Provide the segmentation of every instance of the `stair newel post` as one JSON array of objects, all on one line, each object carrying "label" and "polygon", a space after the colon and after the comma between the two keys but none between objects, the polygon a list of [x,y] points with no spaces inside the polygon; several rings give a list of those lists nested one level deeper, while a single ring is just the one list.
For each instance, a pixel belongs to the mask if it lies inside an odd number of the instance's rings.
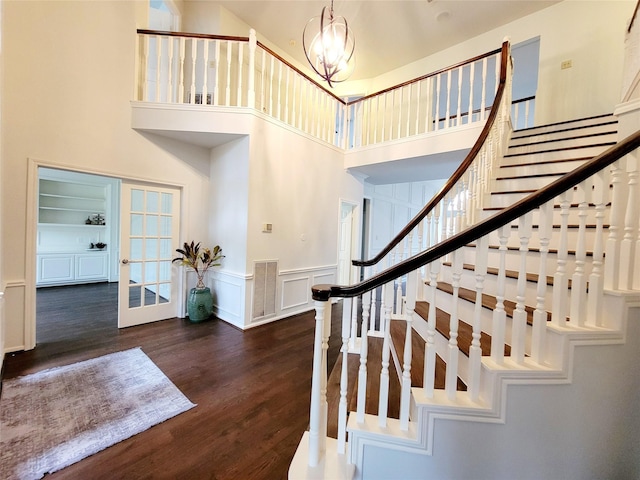
[{"label": "stair newel post", "polygon": [[418,270],[414,270],[407,275],[406,292],[405,317],[406,325],[404,348],[401,394],[400,409],[400,429],[407,432],[409,425],[410,408],[411,398],[411,372],[412,350],[412,325],[414,312],[416,303],[418,280]]},{"label": "stair newel post", "polygon": [[575,257],[575,269],[572,276],[571,289],[570,314],[570,323],[579,326],[583,326],[585,322],[586,310],[586,295],[585,272],[586,250],[586,221],[588,205],[584,182],[577,185],[578,213],[579,224]]},{"label": "stair newel post", "polygon": [[393,297],[393,281],[383,285],[383,297],[385,301],[385,307],[383,311],[384,317],[383,341],[380,377],[380,386],[378,412],[378,425],[384,428],[387,424],[387,419],[390,375],[389,377],[390,353],[390,330],[391,316]]},{"label": "stair newel post", "polygon": [[529,243],[532,231],[532,223],[531,214],[528,213],[518,219],[518,233],[520,240],[520,263],[518,273],[516,299],[516,307],[513,316],[512,325],[511,356],[518,364],[523,364],[525,356],[525,343],[527,319],[527,313],[525,310],[525,299],[527,268],[527,258],[529,250]]},{"label": "stair newel post", "polygon": [[256,97],[255,90],[255,54],[257,46],[257,38],[255,29],[250,29],[249,36],[249,50],[248,83],[248,96],[247,100],[249,108],[255,108],[255,101]]},{"label": "stair newel post", "polygon": [[343,303],[342,330],[342,345],[341,349],[342,359],[340,385],[340,395],[338,415],[338,434],[337,451],[340,455],[345,453],[346,439],[347,409],[348,377],[348,370],[349,340],[351,336],[351,317],[350,313],[352,309],[352,303],[355,304],[354,298],[344,298]]},{"label": "stair newel post", "polygon": [[621,223],[621,216],[626,206],[621,178],[622,174],[619,161],[612,163],[610,168],[611,176],[610,182],[612,187],[609,226],[609,233],[605,245],[604,284],[604,288],[611,290],[618,290],[618,279],[620,259],[618,231]]},{"label": "stair newel post", "polygon": [[480,381],[482,361],[481,339],[482,319],[482,302],[484,286],[484,282],[487,274],[488,254],[488,236],[483,236],[477,240],[475,251],[475,270],[474,268],[476,282],[475,287],[476,293],[472,329],[472,339],[469,354],[469,393],[472,401],[478,401],[480,390]]},{"label": "stair newel post", "polygon": [[493,312],[492,325],[491,359],[498,365],[504,364],[505,325],[506,321],[506,312],[504,308],[506,268],[506,263],[507,243],[510,231],[510,225],[506,225],[498,229],[499,243],[499,266],[496,297],[496,306]]},{"label": "stair newel post", "polygon": [[553,222],[553,199],[540,207],[539,235],[540,251],[540,256],[536,296],[536,304],[533,316],[531,358],[538,363],[543,363],[545,355],[545,344],[548,315],[546,311],[544,302],[545,298],[547,283],[546,267]]},{"label": "stair newel post", "polygon": [[559,244],[557,256],[557,269],[554,275],[552,303],[552,321],[555,326],[565,326],[567,317],[566,300],[569,292],[568,287],[567,265],[568,249],[568,220],[570,204],[569,192],[564,192],[558,197],[560,206],[560,221]]},{"label": "stair newel post", "polygon": [[[638,156],[637,151],[631,153],[626,156],[626,171],[628,178],[628,186],[627,205],[625,210],[624,223],[624,232],[620,246],[619,283],[619,289],[630,290],[634,282],[634,250],[637,239],[633,237],[637,231],[638,218],[637,207],[639,203],[638,188],[638,178],[640,174],[638,170]],[[635,256],[640,255],[640,252],[635,252]]]},{"label": "stair newel post", "polygon": [[592,270],[589,276],[587,299],[587,324],[595,326],[601,326],[602,303],[603,287],[602,271],[603,259],[603,228],[605,204],[604,172],[600,171],[591,178],[593,179],[592,202],[595,206],[595,217],[596,223],[593,252]]},{"label": "stair newel post", "polygon": [[371,300],[372,292],[368,291],[363,294],[363,308],[361,332],[360,351],[360,362],[358,374],[357,410],[356,415],[356,419],[359,424],[364,423],[366,401],[367,379],[368,336],[367,334],[368,330],[369,315],[367,305],[371,305]]},{"label": "stair newel post", "polygon": [[[323,404],[326,404],[326,399],[322,400],[322,386],[326,384],[326,359],[323,359],[323,343],[326,310],[330,313],[331,305],[329,301],[318,301],[314,301],[316,313],[315,318],[315,327],[313,368],[310,409],[309,446],[309,466],[314,467],[318,465],[324,451],[325,441],[321,436],[326,429],[326,417],[323,417]],[[325,427],[322,426],[324,420]],[[322,369],[324,364],[325,370]]]},{"label": "stair newel post", "polygon": [[453,401],[457,394],[457,385],[459,357],[458,334],[459,316],[458,312],[460,300],[459,296],[460,280],[462,275],[463,265],[463,258],[462,249],[458,249],[453,252],[452,259],[452,286],[453,290],[452,297],[452,305],[450,315],[449,336],[445,388],[447,397]]},{"label": "stair newel post", "polygon": [[428,398],[433,398],[434,394],[435,384],[436,348],[435,342],[436,328],[436,298],[437,280],[442,262],[438,259],[433,262],[429,265],[430,278],[429,291],[429,300],[427,334],[425,349],[424,372],[423,386],[425,394]]}]

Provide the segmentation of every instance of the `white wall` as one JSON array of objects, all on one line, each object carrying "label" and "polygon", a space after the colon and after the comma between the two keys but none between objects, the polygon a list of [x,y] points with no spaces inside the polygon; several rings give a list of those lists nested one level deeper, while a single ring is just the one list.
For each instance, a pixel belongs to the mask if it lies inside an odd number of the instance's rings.
[{"label": "white wall", "polygon": [[131,109],[129,101],[133,98],[136,36],[135,29],[146,27],[146,2],[103,1],[99,2],[34,1],[30,2],[2,2],[2,118],[12,120],[2,123],[1,142],[2,246],[2,279],[5,292],[5,351],[23,349],[26,343],[24,327],[25,315],[32,314],[34,285],[28,282],[35,272],[28,272],[25,264],[27,240],[35,233],[35,224],[27,224],[27,173],[29,160],[54,167],[59,166],[123,178],[141,179],[183,187],[184,206],[182,232],[185,237],[208,239],[207,221],[202,222],[202,213],[208,218],[209,155],[207,150],[148,135],[142,135],[131,129]]},{"label": "white wall", "polygon": [[[371,93],[498,48],[507,35],[513,45],[540,35],[540,65],[536,106],[536,124],[544,124],[605,113],[611,113],[620,99],[625,29],[635,6],[636,0],[567,0],[492,30],[467,41],[366,82],[340,84],[336,90],[342,95],[353,93]],[[559,66],[566,60],[572,60],[572,68],[563,70]]]},{"label": "white wall", "polygon": [[[359,181],[345,172],[341,151],[257,112],[251,122],[251,134],[218,147],[212,151],[211,238],[222,247],[226,256],[222,267],[216,271],[214,281],[217,315],[242,329],[313,308],[310,287],[317,283],[331,283],[336,282],[338,225],[340,198],[361,205],[363,187]],[[278,267],[274,313],[268,317],[255,319],[252,311],[254,263],[260,261],[278,261]],[[272,233],[263,232],[264,223],[272,224]]]}]

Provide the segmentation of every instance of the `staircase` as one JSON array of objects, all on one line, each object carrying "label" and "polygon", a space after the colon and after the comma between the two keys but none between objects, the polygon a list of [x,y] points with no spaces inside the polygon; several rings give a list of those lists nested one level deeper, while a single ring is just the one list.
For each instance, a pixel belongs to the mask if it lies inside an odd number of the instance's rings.
[{"label": "staircase", "polygon": [[[414,455],[433,457],[439,439],[436,419],[463,420],[466,426],[508,422],[506,405],[510,384],[531,385],[536,399],[546,384],[572,384],[576,345],[610,345],[624,343],[631,300],[638,301],[638,296],[611,295],[602,291],[606,281],[603,264],[605,240],[610,257],[625,257],[612,248],[621,244],[620,225],[609,232],[610,223],[621,224],[620,215],[612,212],[612,201],[627,201],[616,193],[621,169],[615,166],[611,178],[604,171],[507,225],[435,261],[415,273],[384,285],[378,295],[365,294],[362,298],[363,306],[353,308],[349,298],[344,299],[343,352],[326,384],[329,416],[327,435],[337,439],[338,463],[327,477],[328,463],[322,465],[326,478],[384,478],[382,465],[375,462],[375,452],[397,452],[390,458],[409,459],[417,464],[428,464],[430,460],[416,461]],[[612,114],[514,132],[485,197],[482,218],[490,217],[561,177],[617,143],[617,120]],[[361,329],[370,333],[355,340],[345,337],[344,328],[352,321],[351,316],[365,317]],[[348,404],[347,438],[340,439],[340,402]],[[340,456],[340,443],[348,440],[348,450]],[[388,471],[401,476],[402,465]],[[326,462],[333,447],[326,446]]]}]

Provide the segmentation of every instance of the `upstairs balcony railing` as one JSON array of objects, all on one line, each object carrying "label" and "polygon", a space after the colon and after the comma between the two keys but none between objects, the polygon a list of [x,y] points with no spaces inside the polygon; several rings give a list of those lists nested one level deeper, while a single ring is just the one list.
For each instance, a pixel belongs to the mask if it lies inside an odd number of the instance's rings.
[{"label": "upstairs balcony railing", "polygon": [[[145,30],[138,30],[138,57],[135,101],[198,106],[202,108],[215,107],[251,108],[326,142],[345,149],[357,148],[485,121],[495,98],[500,68],[500,49],[495,50],[375,93],[348,102],[340,98],[257,40],[253,29],[248,37],[237,37]],[[513,104],[512,113],[521,116],[513,121],[520,127],[532,126],[532,98]]]}]

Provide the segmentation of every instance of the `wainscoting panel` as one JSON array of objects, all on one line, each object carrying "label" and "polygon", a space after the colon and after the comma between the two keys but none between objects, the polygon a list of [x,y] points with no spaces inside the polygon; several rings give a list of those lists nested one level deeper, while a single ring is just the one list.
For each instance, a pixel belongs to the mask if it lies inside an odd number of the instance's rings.
[{"label": "wainscoting panel", "polygon": [[311,291],[310,278],[307,274],[307,276],[282,280],[281,310],[285,310],[297,307],[309,305]]}]

